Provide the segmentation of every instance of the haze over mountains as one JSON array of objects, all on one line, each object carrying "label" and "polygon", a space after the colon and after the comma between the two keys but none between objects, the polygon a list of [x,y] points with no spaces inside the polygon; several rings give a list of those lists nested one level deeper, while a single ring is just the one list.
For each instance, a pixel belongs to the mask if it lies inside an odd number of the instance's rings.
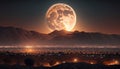
[{"label": "haze over mountains", "polygon": [[13,45],[120,45],[120,35],[110,34],[94,33],[82,32],[76,31],[72,32],[68,32],[64,30],[58,31],[54,31],[48,34],[39,33],[34,31],[28,31],[24,29],[12,27],[0,27],[0,45],[10,45],[8,46]]}]

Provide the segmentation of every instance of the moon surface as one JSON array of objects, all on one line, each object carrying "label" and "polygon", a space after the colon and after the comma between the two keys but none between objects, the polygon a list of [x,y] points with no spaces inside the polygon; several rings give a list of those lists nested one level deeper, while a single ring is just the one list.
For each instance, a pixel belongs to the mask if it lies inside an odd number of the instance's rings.
[{"label": "moon surface", "polygon": [[69,6],[69,5],[62,3],[55,3],[57,4],[53,4],[48,10],[46,14],[46,18],[45,16],[47,24],[49,28],[53,31],[54,30],[59,30],[57,31],[62,30],[71,31],[74,27],[76,23],[76,14],[72,7]]}]

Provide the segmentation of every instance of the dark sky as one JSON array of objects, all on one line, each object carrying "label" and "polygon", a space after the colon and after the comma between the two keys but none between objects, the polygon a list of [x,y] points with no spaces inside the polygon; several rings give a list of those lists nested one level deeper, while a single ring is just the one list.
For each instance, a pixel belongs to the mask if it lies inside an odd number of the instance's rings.
[{"label": "dark sky", "polygon": [[49,7],[54,4],[57,3],[65,3],[71,6],[75,11],[77,15],[77,23],[74,29],[75,30],[90,32],[98,32],[114,34],[120,34],[120,4],[119,0],[0,0],[0,26],[13,26],[26,29],[29,30],[34,30],[39,32],[46,33],[50,32],[47,27],[45,21],[45,14]]}]

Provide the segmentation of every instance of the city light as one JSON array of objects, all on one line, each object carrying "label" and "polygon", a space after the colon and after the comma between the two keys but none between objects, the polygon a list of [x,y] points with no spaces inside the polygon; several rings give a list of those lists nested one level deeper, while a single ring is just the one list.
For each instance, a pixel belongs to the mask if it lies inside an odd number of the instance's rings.
[{"label": "city light", "polygon": [[75,58],[74,57],[73,62],[77,63],[75,62],[78,62],[78,60],[79,59]]},{"label": "city light", "polygon": [[61,62],[64,63],[66,63],[66,61]]},{"label": "city light", "polygon": [[90,64],[94,64],[96,63],[91,61]]},{"label": "city light", "polygon": [[61,63],[57,61],[53,66],[59,65]]},{"label": "city light", "polygon": [[33,48],[33,46],[25,46],[23,52],[30,53],[34,53],[35,52]]},{"label": "city light", "polygon": [[118,60],[113,59],[112,61],[107,61],[103,63],[106,65],[119,65],[120,63]]}]

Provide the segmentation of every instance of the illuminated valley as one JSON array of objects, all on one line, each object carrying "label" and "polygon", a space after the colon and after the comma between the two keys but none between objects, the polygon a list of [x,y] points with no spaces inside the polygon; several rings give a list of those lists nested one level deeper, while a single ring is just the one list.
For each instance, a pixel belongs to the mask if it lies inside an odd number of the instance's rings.
[{"label": "illuminated valley", "polygon": [[[34,60],[35,61],[34,66],[41,66],[50,67],[63,64],[68,63],[80,63],[84,62],[82,63],[93,64],[98,64],[109,65],[107,66],[112,65],[120,65],[120,57],[119,59],[120,55],[120,49],[116,48],[112,49],[114,48],[88,48],[72,47],[60,47],[52,46],[54,47],[42,46],[41,47],[39,46],[34,47],[32,46],[15,47],[17,48],[10,46],[8,46],[4,47],[6,46],[2,47],[1,45],[0,52],[1,50],[0,55],[1,59],[0,60],[1,61],[0,64],[2,64],[7,63],[3,60],[8,60],[9,65],[14,65],[18,63],[21,65],[25,65],[24,62],[24,61],[26,58],[30,58]],[[7,58],[11,58],[12,59],[7,59]],[[21,59],[17,59],[17,57],[19,58]]]}]

